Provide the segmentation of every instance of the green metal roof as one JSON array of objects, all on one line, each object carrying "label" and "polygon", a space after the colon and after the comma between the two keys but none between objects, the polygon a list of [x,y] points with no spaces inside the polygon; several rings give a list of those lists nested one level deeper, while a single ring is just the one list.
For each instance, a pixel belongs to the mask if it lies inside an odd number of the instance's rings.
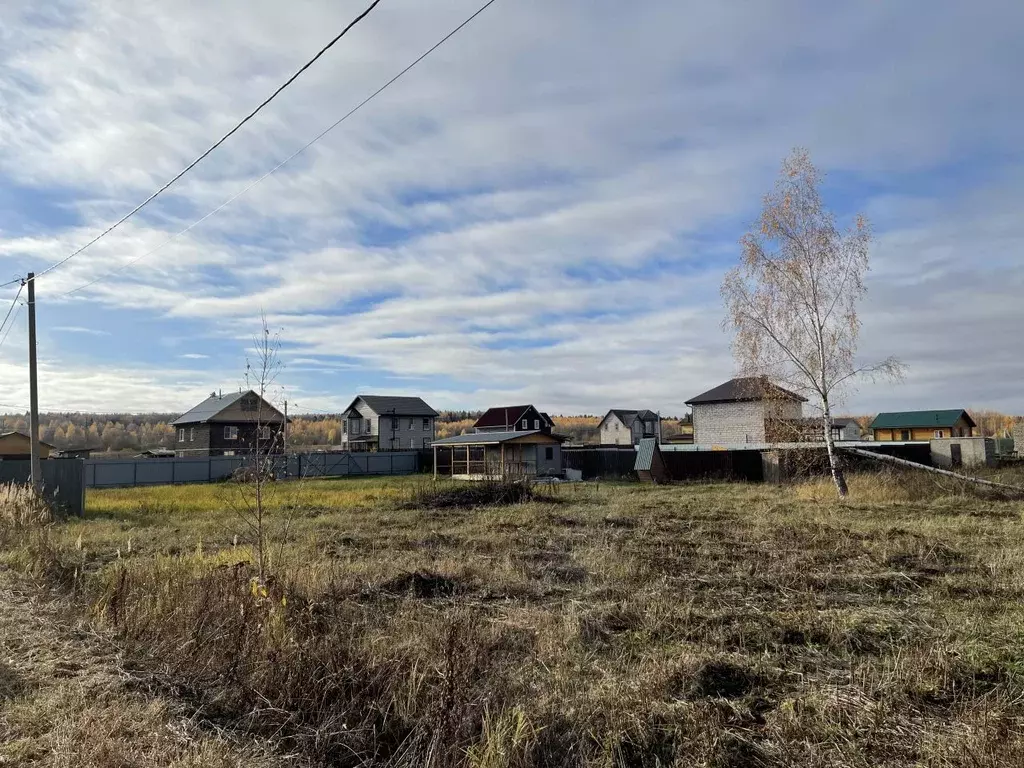
[{"label": "green metal roof", "polygon": [[869,429],[894,429],[952,427],[963,417],[971,427],[977,426],[964,409],[954,409],[952,410],[937,410],[881,413],[876,416]]},{"label": "green metal roof", "polygon": [[639,442],[637,449],[637,455],[634,467],[634,471],[651,471],[653,467],[653,459],[655,454],[658,450],[658,444],[656,438],[642,438]]}]

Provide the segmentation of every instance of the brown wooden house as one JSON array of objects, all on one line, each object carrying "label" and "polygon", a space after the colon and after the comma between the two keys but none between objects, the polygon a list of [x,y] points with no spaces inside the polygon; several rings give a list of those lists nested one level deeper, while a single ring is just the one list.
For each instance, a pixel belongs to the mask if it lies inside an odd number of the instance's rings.
[{"label": "brown wooden house", "polygon": [[284,452],[284,432],[286,421],[283,414],[253,390],[224,394],[212,393],[208,398],[171,423],[176,429],[174,450],[177,456],[212,456],[262,454],[279,454]]}]

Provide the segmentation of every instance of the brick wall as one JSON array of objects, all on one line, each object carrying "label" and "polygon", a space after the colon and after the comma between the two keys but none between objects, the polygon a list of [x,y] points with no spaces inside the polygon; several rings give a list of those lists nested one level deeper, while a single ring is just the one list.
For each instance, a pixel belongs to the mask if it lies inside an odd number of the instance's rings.
[{"label": "brick wall", "polygon": [[765,404],[761,402],[730,402],[731,403],[695,404],[692,409],[694,430],[694,442],[700,444],[735,444],[758,443],[765,441]]}]

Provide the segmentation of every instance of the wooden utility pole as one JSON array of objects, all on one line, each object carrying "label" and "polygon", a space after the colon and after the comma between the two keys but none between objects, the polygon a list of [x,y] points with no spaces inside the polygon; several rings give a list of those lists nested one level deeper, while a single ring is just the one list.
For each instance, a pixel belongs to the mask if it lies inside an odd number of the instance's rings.
[{"label": "wooden utility pole", "polygon": [[30,396],[30,460],[31,482],[38,493],[42,488],[42,479],[39,434],[39,425],[37,375],[36,329],[36,307],[35,300],[34,273],[29,272],[26,280],[28,291],[28,325]]}]

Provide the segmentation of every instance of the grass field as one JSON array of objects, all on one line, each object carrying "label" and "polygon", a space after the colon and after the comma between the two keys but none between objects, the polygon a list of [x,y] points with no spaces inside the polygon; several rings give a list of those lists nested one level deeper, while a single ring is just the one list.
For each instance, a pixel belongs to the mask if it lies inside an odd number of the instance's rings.
[{"label": "grass field", "polygon": [[660,487],[609,484],[566,486],[524,504],[468,509],[431,506],[420,478],[324,481],[277,485],[271,499],[276,528],[271,581],[256,585],[231,485],[90,491],[87,518],[56,526],[34,550],[8,535],[6,561],[26,568],[45,549],[56,562],[37,572],[64,583],[137,661],[205,712],[332,765],[457,766],[1024,766],[1024,542],[1020,502],[983,500],[897,476],[853,478],[853,500],[840,506],[824,483],[784,487],[713,484]]}]

